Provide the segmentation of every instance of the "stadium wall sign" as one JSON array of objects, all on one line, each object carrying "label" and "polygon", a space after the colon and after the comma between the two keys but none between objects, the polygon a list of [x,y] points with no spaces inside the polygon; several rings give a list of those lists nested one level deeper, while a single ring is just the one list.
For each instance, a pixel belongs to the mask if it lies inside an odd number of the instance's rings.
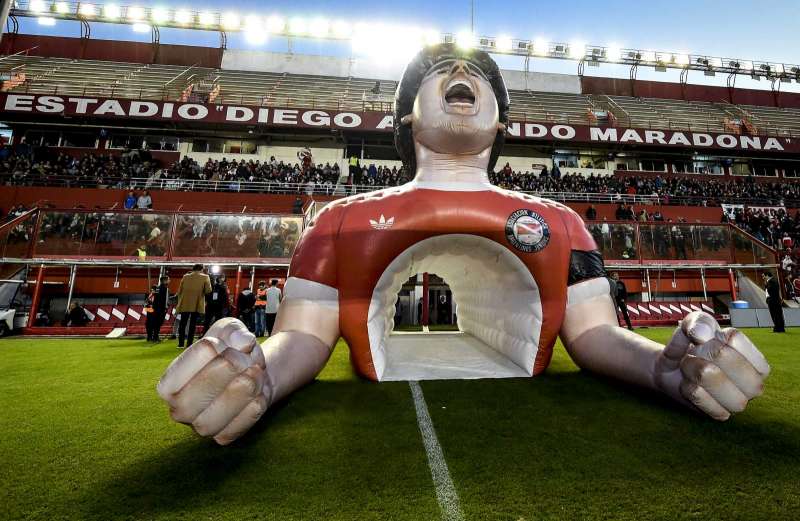
[{"label": "stadium wall sign", "polygon": [[[194,103],[22,94],[0,94],[1,113],[27,113],[48,116],[79,116],[100,118],[202,123],[253,126],[309,128],[331,128],[347,130],[393,132],[393,114],[381,112],[351,112],[331,110],[303,109],[257,106],[205,104]],[[508,126],[508,137],[534,141],[557,141],[581,143],[637,144],[673,147],[768,151],[800,153],[800,140],[795,141],[790,138],[664,130],[511,121]]]}]

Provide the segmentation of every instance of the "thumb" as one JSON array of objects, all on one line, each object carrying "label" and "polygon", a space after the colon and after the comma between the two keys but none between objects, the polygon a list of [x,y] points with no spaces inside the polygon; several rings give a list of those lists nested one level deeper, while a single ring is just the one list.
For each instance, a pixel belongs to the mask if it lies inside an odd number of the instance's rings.
[{"label": "thumb", "polygon": [[683,329],[680,325],[674,332],[672,337],[665,347],[662,353],[665,357],[664,364],[669,369],[677,369],[681,361],[691,346],[690,338],[684,333]]}]

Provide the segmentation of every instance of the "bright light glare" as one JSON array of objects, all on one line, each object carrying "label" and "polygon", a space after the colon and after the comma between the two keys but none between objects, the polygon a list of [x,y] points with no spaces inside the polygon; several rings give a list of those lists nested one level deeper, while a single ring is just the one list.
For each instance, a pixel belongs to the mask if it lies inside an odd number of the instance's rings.
[{"label": "bright light glare", "polygon": [[610,44],[606,49],[606,59],[609,61],[616,62],[620,61],[621,55],[621,46],[617,44]]},{"label": "bright light glare", "polygon": [[474,47],[475,43],[475,35],[468,31],[461,31],[456,36],[456,45],[464,49],[470,49]]},{"label": "bright light glare", "polygon": [[431,30],[426,30],[423,37],[425,45],[435,45],[441,43],[442,39],[439,31]]},{"label": "bright light glare", "polygon": [[169,21],[169,12],[166,8],[160,7],[151,9],[151,17],[153,21],[157,23],[162,24]]},{"label": "bright light glare", "polygon": [[70,8],[67,2],[57,2],[55,6],[56,12],[60,14],[67,14],[70,10]]},{"label": "bright light glare", "polygon": [[220,265],[212,265],[210,270],[213,275],[217,275],[221,273],[222,271],[222,269]]},{"label": "bright light glare", "polygon": [[329,22],[323,19],[315,19],[310,23],[309,30],[310,34],[315,37],[327,37],[330,30],[330,26]]},{"label": "bright light glare", "polygon": [[293,18],[289,23],[289,32],[296,35],[305,34],[308,30],[306,22],[302,19],[298,18]]},{"label": "bright light glare", "polygon": [[38,17],[38,21],[39,25],[48,26],[53,26],[56,24],[56,20],[54,18],[50,17]]},{"label": "bright light glare", "polygon": [[118,19],[121,15],[120,7],[114,4],[106,4],[103,9],[103,14],[105,18],[110,19]]},{"label": "bright light glare", "polygon": [[[127,12],[127,18],[131,20],[136,21],[143,20],[145,17],[145,12],[144,8],[136,6],[128,7]],[[149,32],[149,25],[148,30]]]},{"label": "bright light glare", "polygon": [[179,10],[175,12],[175,22],[179,24],[184,25],[191,23],[192,19],[192,15],[190,11],[186,10]]},{"label": "bright light glare", "polygon": [[422,30],[415,28],[408,28],[379,24],[366,24],[360,23],[355,28],[352,41],[353,52],[378,59],[387,64],[400,63],[405,63],[418,51],[422,48],[424,42]]},{"label": "bright light glare", "polygon": [[751,61],[741,61],[740,64],[742,69],[750,71],[754,70],[753,69],[753,62]]},{"label": "bright light glare", "polygon": [[213,25],[215,22],[215,17],[213,13],[209,12],[203,12],[199,14],[198,19],[200,25],[207,26]]},{"label": "bright light glare", "polygon": [[536,38],[533,42],[533,48],[534,54],[543,55],[547,54],[549,50],[549,45],[547,40],[543,38]]},{"label": "bright light glare", "polygon": [[337,21],[333,24],[332,29],[333,35],[337,38],[346,39],[351,37],[353,32],[352,26],[346,22],[342,21]]},{"label": "bright light glare", "polygon": [[282,33],[285,29],[286,23],[284,19],[278,16],[274,15],[268,18],[266,22],[266,28],[269,33]]},{"label": "bright light glare", "polygon": [[[29,6],[29,10],[33,12],[44,12],[47,8],[45,2],[41,0],[31,0]],[[42,23],[40,18],[40,24]],[[46,25],[45,23],[41,25]]]},{"label": "bright light glare", "polygon": [[268,33],[264,29],[264,24],[261,18],[255,15],[251,15],[246,18],[244,24],[245,39],[249,44],[258,45],[265,43],[268,37]]},{"label": "bright light glare", "polygon": [[676,55],[675,56],[675,63],[681,65],[688,65],[690,60],[689,55],[685,53],[680,53]]},{"label": "bright light glare", "polygon": [[79,10],[80,14],[87,17],[91,17],[96,15],[96,7],[92,4],[81,4]]},{"label": "bright light glare", "polygon": [[641,51],[640,53],[642,62],[643,61],[650,62],[655,62],[656,58],[656,53],[652,51]]},{"label": "bright light glare", "polygon": [[132,25],[132,28],[134,32],[144,33],[152,31],[151,30],[151,26],[147,24],[143,23],[136,23]]},{"label": "bright light glare", "polygon": [[577,59],[585,57],[585,44],[580,41],[574,41],[569,44],[568,49],[568,53],[570,58]]},{"label": "bright light glare", "polygon": [[222,15],[221,20],[221,26],[226,29],[233,30],[238,29],[240,22],[239,16],[236,13],[230,12]]},{"label": "bright light glare", "polygon": [[500,51],[506,52],[511,51],[512,47],[512,39],[507,36],[501,36],[496,39],[496,48]]}]

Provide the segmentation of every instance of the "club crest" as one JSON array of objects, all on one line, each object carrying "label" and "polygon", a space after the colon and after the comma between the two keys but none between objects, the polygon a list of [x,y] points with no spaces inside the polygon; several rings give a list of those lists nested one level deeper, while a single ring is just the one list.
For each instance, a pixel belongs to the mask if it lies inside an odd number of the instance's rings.
[{"label": "club crest", "polygon": [[505,229],[506,236],[509,242],[518,250],[528,253],[534,253],[542,250],[549,243],[550,235],[550,230],[548,225],[542,216],[535,212],[527,209],[521,209],[512,213],[509,217],[506,224]]}]

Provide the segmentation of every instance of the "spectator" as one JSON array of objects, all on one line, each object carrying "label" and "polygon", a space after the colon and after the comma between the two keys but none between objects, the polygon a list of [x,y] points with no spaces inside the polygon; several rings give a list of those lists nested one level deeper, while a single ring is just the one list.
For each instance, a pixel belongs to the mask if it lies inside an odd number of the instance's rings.
[{"label": "spectator", "polygon": [[65,325],[68,327],[82,327],[88,325],[89,319],[84,308],[76,300],[70,303],[67,314],[65,318]]},{"label": "spectator", "polygon": [[585,219],[588,221],[593,221],[597,219],[597,211],[594,205],[592,204],[586,209],[585,214]]},{"label": "spectator", "polygon": [[255,300],[255,336],[258,337],[264,336],[266,329],[266,318],[265,313],[267,302],[267,295],[266,282],[262,280],[259,282]]},{"label": "spectator", "polygon": [[[178,348],[182,349],[193,344],[197,319],[199,315],[205,313],[205,296],[211,292],[211,283],[208,275],[204,273],[202,264],[195,264],[190,272],[183,276],[178,291],[177,311],[179,315]],[[188,340],[184,345],[184,339]]]},{"label": "spectator", "polygon": [[157,342],[158,336],[156,328],[157,326],[157,316],[155,308],[155,303],[158,293],[158,285],[152,285],[150,292],[146,295],[145,302],[144,311],[146,315],[146,321],[145,321],[147,337],[147,342]]},{"label": "spectator", "polygon": [[160,330],[166,317],[167,309],[169,301],[169,282],[170,280],[168,276],[162,276],[159,280],[159,284],[156,288],[155,298],[152,304],[154,311],[153,338],[152,342],[160,342]]},{"label": "spectator", "polygon": [[129,210],[134,208],[137,202],[137,199],[133,191],[129,191],[127,197],[125,198],[124,205],[124,209]]},{"label": "spectator", "polygon": [[277,286],[279,281],[274,279],[270,281],[270,288],[266,290],[265,320],[266,336],[271,336],[274,326],[276,317],[282,296],[281,290]]},{"label": "spectator", "polygon": [[140,210],[147,210],[151,209],[152,205],[152,200],[148,190],[145,190],[138,198],[136,204],[136,208]]}]

